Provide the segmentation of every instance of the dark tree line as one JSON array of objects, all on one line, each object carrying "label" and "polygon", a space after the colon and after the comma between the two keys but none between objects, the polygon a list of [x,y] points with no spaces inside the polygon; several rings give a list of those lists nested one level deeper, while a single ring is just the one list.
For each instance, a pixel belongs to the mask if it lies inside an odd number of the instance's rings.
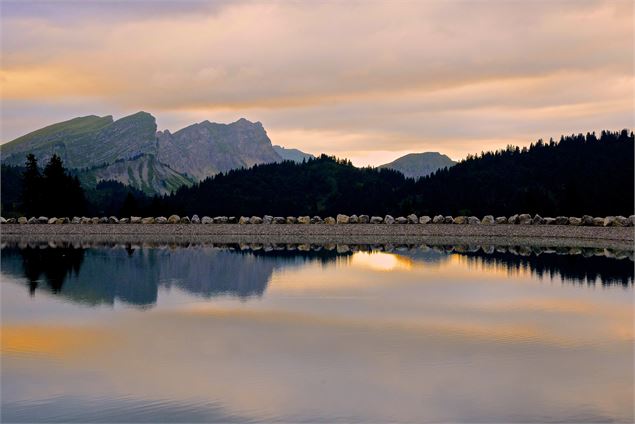
[{"label": "dark tree line", "polygon": [[84,192],[77,177],[69,175],[65,169],[59,156],[53,155],[41,173],[34,155],[28,154],[22,177],[22,190],[21,195],[22,209],[26,215],[31,216],[45,215],[50,216],[67,216],[84,212],[86,207]]},{"label": "dark tree line", "polygon": [[2,212],[14,210],[30,215],[69,216],[86,213],[92,216],[116,215],[121,216],[141,215],[154,216],[171,214],[208,216],[275,215],[328,215],[362,213],[374,215],[405,215],[413,212],[419,215],[509,215],[517,213],[539,214],[547,216],[588,214],[598,216],[613,214],[631,215],[634,210],[634,194],[635,154],[633,133],[623,129],[620,133],[604,131],[598,136],[594,133],[573,135],[546,142],[541,140],[527,148],[509,147],[504,150],[471,156],[456,165],[415,181],[389,169],[356,168],[350,162],[323,155],[302,163],[288,162],[260,165],[216,175],[190,187],[182,187],[170,195],[149,197],[140,191],[113,181],[102,181],[94,188],[87,189],[83,202],[77,179],[65,172],[58,157],[40,176],[34,157],[28,161],[22,177],[16,177],[16,168],[2,166]]}]

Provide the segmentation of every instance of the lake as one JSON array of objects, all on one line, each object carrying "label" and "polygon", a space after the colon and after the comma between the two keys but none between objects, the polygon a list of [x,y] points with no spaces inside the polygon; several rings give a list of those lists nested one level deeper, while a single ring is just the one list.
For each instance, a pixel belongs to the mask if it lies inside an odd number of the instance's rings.
[{"label": "lake", "polygon": [[585,249],[477,246],[163,245],[148,244],[106,245],[56,242],[49,244],[4,244],[1,261],[2,329],[2,422],[34,422],[418,422],[633,422],[633,326],[634,310],[632,253]]}]

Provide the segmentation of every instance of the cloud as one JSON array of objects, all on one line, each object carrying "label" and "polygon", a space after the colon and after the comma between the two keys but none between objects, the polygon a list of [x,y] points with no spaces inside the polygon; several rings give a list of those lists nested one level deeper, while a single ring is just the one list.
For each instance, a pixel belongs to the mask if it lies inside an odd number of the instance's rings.
[{"label": "cloud", "polygon": [[[294,147],[337,153],[441,150],[454,157],[515,142],[571,132],[633,126],[633,6],[630,1],[530,2],[354,2],[340,3],[264,2],[193,2],[174,7],[179,2],[85,3],[6,3],[2,20],[3,50],[2,78],[4,103],[61,104],[83,98],[90,104],[110,105],[113,116],[140,109],[153,112],[161,122],[186,125],[185,117],[218,120],[243,116],[263,122],[271,136],[294,134]],[[2,116],[6,135],[12,137],[31,130]],[[316,145],[316,134],[336,134]]]}]

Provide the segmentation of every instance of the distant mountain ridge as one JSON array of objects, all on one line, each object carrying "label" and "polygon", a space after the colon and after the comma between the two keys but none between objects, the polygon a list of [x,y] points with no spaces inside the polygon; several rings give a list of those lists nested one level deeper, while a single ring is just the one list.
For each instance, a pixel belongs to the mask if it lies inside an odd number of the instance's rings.
[{"label": "distant mountain ridge", "polygon": [[314,159],[315,157],[314,155],[300,151],[300,150],[292,148],[286,148],[278,145],[274,145],[273,147],[277,154],[284,160],[290,160],[294,162],[300,163],[305,160]]},{"label": "distant mountain ridge", "polygon": [[401,157],[389,163],[377,167],[391,169],[401,172],[405,176],[409,178],[418,178],[427,176],[435,172],[440,169],[452,167],[457,163],[445,155],[435,152],[427,152],[423,153],[412,153]]},{"label": "distant mountain ridge", "polygon": [[190,185],[207,177],[233,169],[250,167],[256,164],[279,162],[284,159],[277,153],[260,122],[251,122],[243,118],[229,124],[220,124],[207,121],[191,125],[174,133],[167,131],[157,131],[156,118],[147,112],[139,112],[114,121],[112,116],[85,116],[54,124],[32,132],[0,146],[3,165],[23,165],[27,153],[32,153],[44,164],[54,153],[61,157],[66,167],[77,170],[83,183],[93,185],[102,180],[112,179],[142,190],[148,194],[166,194],[182,185]]}]

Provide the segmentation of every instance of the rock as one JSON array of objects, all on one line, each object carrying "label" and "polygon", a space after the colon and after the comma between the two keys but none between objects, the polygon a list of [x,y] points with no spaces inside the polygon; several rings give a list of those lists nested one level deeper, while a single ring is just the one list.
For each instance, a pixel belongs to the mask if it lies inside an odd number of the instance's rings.
[{"label": "rock", "polygon": [[442,224],[444,221],[444,217],[441,215],[436,215],[438,216],[434,216],[433,220],[432,218],[432,223],[435,224]]},{"label": "rock", "polygon": [[119,224],[128,224],[130,220],[128,219],[130,218],[122,218],[119,220]]},{"label": "rock", "polygon": [[370,217],[367,215],[360,215],[359,218],[359,223],[362,224],[366,224],[370,222]]},{"label": "rock", "polygon": [[323,222],[322,218],[318,216],[313,216],[310,221],[311,224],[322,224]]},{"label": "rock", "polygon": [[250,219],[250,224],[258,225],[263,223],[263,219],[260,217],[256,216],[252,216]]},{"label": "rock", "polygon": [[372,224],[381,224],[383,222],[383,218],[378,216],[372,216],[369,222]]},{"label": "rock", "polygon": [[155,218],[153,217],[145,217],[141,219],[141,223],[144,224],[154,224],[155,222]]},{"label": "rock", "polygon": [[26,217],[19,217],[17,221],[18,221],[18,224],[27,224],[28,221]]},{"label": "rock", "polygon": [[16,218],[10,218],[8,219],[7,219],[6,223],[9,224],[16,224],[17,222]]},{"label": "rock", "polygon": [[427,224],[431,222],[432,221],[431,217],[427,216],[422,216],[420,217],[419,218],[419,223],[422,224]]},{"label": "rock", "polygon": [[562,216],[557,216],[555,221],[556,225],[568,225],[569,221],[568,217]]},{"label": "rock", "polygon": [[452,223],[459,225],[463,225],[468,223],[468,221],[466,216],[458,216],[454,218],[454,222]]},{"label": "rock", "polygon": [[120,221],[119,220],[118,218],[114,216],[110,216],[109,218],[108,216],[108,222],[112,224],[116,224]]},{"label": "rock", "polygon": [[81,217],[80,222],[82,224],[91,224],[92,222],[90,218],[85,217]]},{"label": "rock", "polygon": [[155,219],[157,220],[155,220],[157,224],[167,224],[168,222],[167,218],[162,216],[160,216]]},{"label": "rock", "polygon": [[49,220],[48,217],[42,216],[40,216],[37,220],[39,224],[47,224]]},{"label": "rock", "polygon": [[71,223],[74,224],[80,224],[81,222],[81,218],[76,216],[72,218]]},{"label": "rock", "polygon": [[582,223],[582,219],[578,217],[569,217],[568,222],[569,225],[576,226],[580,226]]},{"label": "rock", "polygon": [[544,218],[544,224],[547,225],[555,225],[555,223],[556,219],[551,217],[548,217]]},{"label": "rock", "polygon": [[66,224],[69,219],[67,218],[58,218],[57,220],[56,218],[55,224],[60,225]]},{"label": "rock", "polygon": [[212,219],[212,223],[215,224],[223,224],[227,223],[228,219],[226,216],[217,216]]},{"label": "rock", "polygon": [[417,224],[419,221],[417,215],[413,214],[409,214],[406,218],[407,218],[407,222],[410,224]]},{"label": "rock", "polygon": [[544,224],[544,220],[540,215],[536,214],[532,220],[531,224],[534,225],[540,225]]},{"label": "rock", "polygon": [[194,214],[191,218],[191,223],[194,224],[199,224],[202,222],[197,214]]},{"label": "rock", "polygon": [[608,216],[604,218],[603,226],[605,227],[614,226],[617,221],[615,216]]},{"label": "rock", "polygon": [[272,224],[273,222],[273,216],[268,215],[264,215],[263,220],[263,224]]},{"label": "rock", "polygon": [[630,215],[628,218],[629,221],[628,226],[635,226],[635,215]]},{"label": "rock", "polygon": [[509,217],[508,222],[510,224],[515,225],[519,223],[519,216],[516,214]]},{"label": "rock", "polygon": [[583,215],[581,219],[581,225],[586,226],[593,226],[593,217],[588,215]]},{"label": "rock", "polygon": [[487,215],[485,216],[484,216],[481,222],[484,225],[493,225],[495,224],[495,220],[493,216],[491,215]]},{"label": "rock", "polygon": [[31,217],[27,222],[27,224],[38,224],[39,222],[37,218],[33,217]]},{"label": "rock", "polygon": [[307,225],[305,224],[310,224],[310,217],[308,216],[301,216],[297,218],[297,223],[300,224]]},{"label": "rock", "polygon": [[446,224],[453,224],[454,222],[454,218],[451,216],[445,216],[444,219],[443,223]]},{"label": "rock", "polygon": [[273,222],[273,224],[284,224],[286,223],[286,219],[283,217],[274,217]]},{"label": "rock", "polygon": [[519,214],[517,220],[517,224],[522,225],[530,225],[532,222],[533,221],[532,217],[528,214]]},{"label": "rock", "polygon": [[238,224],[241,225],[246,225],[250,223],[250,222],[249,218],[245,216],[241,216],[238,221]]},{"label": "rock", "polygon": [[212,218],[208,216],[203,216],[201,220],[201,223],[206,225],[213,224],[214,222],[213,218]]},{"label": "rock", "polygon": [[333,225],[337,223],[336,222],[335,218],[329,216],[324,219],[324,223],[329,225]]},{"label": "rock", "polygon": [[98,217],[94,217],[90,218],[90,223],[93,224],[99,224],[100,222],[100,218]]},{"label": "rock", "polygon": [[47,222],[49,224],[55,224],[57,220],[57,218],[55,217],[51,217],[53,218],[49,218]]},{"label": "rock", "polygon": [[130,221],[131,224],[138,224],[142,223],[142,218],[137,216],[131,216]]},{"label": "rock", "polygon": [[182,217],[181,217],[179,221],[180,224],[190,224],[191,222],[190,218],[186,216]]},{"label": "rock", "polygon": [[4,224],[8,222],[7,221],[4,217],[0,217],[0,224]]},{"label": "rock", "polygon": [[480,225],[481,223],[480,219],[474,216],[469,216],[468,219],[468,224],[471,225]]},{"label": "rock", "polygon": [[613,226],[623,227],[627,227],[629,224],[629,218],[627,218],[623,216],[616,216],[615,219]]},{"label": "rock", "polygon": [[395,223],[398,224],[406,224],[408,223],[408,219],[400,216],[395,219]]},{"label": "rock", "polygon": [[596,226],[604,226],[604,222],[605,218],[599,217],[595,217],[593,220],[593,225]]},{"label": "rock", "polygon": [[234,216],[230,216],[229,218],[228,216],[227,223],[232,224],[236,224],[237,222],[237,218]]},{"label": "rock", "polygon": [[338,214],[336,217],[336,223],[339,224],[348,224],[350,219],[349,216],[342,214]]},{"label": "rock", "polygon": [[349,217],[349,224],[357,224],[359,223],[359,219],[357,215],[354,214]]},{"label": "rock", "polygon": [[496,217],[495,222],[500,225],[509,223],[507,217],[503,216],[499,216],[501,217]]},{"label": "rock", "polygon": [[297,222],[297,218],[292,216],[288,216],[287,218],[286,216],[286,223],[289,224],[296,224]]},{"label": "rock", "polygon": [[393,224],[395,223],[395,219],[390,215],[386,215],[384,218],[383,222],[386,224]]},{"label": "rock", "polygon": [[180,221],[180,216],[173,214],[174,215],[170,215],[167,220],[169,224],[178,224]]},{"label": "rock", "polygon": [[100,217],[98,221],[99,224],[107,224],[109,221],[108,217]]}]

